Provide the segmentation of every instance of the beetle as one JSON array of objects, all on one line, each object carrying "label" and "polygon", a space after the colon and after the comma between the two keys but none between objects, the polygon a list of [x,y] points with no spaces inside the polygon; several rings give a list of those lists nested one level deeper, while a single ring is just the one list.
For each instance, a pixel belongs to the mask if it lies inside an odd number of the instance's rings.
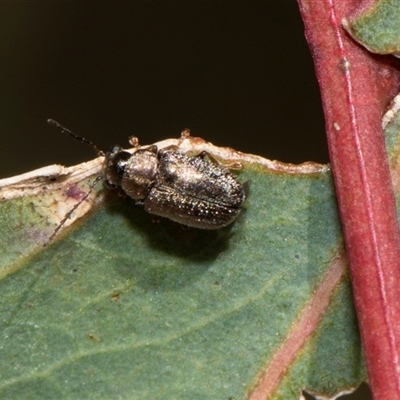
[{"label": "beetle", "polygon": [[[90,141],[75,134],[55,121],[49,118],[48,123],[80,141],[91,145],[98,155],[105,157],[101,176],[95,180],[103,179],[106,187],[112,189],[119,187],[139,205],[143,206],[148,213],[163,217],[187,226],[202,229],[219,229],[232,223],[241,212],[248,193],[248,183],[243,184],[225,167],[220,164],[209,154],[203,151],[199,155],[190,157],[178,151],[178,147],[174,145],[160,150],[155,144],[141,149],[137,138],[131,138],[130,142],[134,147],[134,152],[128,152],[117,145],[110,151],[105,153],[100,150]],[[53,237],[78,206],[91,193],[88,193],[66,216],[61,222],[52,236]]]}]

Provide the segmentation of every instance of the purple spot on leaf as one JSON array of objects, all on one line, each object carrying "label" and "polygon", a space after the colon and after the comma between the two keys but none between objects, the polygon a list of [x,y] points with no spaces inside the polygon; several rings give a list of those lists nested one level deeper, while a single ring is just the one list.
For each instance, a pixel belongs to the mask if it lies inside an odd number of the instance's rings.
[{"label": "purple spot on leaf", "polygon": [[78,201],[82,199],[86,194],[86,193],[81,190],[77,185],[73,184],[69,186],[66,191],[66,194],[68,198],[72,198]]}]

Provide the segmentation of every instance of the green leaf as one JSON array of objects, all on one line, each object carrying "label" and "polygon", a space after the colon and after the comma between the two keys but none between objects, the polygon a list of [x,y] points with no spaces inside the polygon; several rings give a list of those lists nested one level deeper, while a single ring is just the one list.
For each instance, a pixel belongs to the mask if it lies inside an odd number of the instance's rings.
[{"label": "green leaf", "polygon": [[[25,398],[211,399],[244,399],[277,374],[268,391],[271,399],[298,399],[302,389],[326,395],[357,386],[366,376],[342,242],[342,236],[331,173],[328,168],[309,163],[300,166],[286,165],[224,149],[206,148],[219,159],[240,160],[245,167],[237,174],[241,182],[251,180],[251,188],[244,212],[232,226],[215,231],[205,231],[183,227],[164,218],[156,222],[130,199],[108,193],[99,185],[89,198],[98,205],[70,229],[65,229],[47,248],[43,245],[65,213],[87,193],[101,164],[101,158],[78,168],[87,175],[71,176],[71,168],[61,174],[37,172],[29,179],[0,182],[0,223],[3,247],[0,274],[0,398],[5,399]],[[207,146],[197,138],[192,138],[193,150],[198,153]]]},{"label": "green leaf", "polygon": [[400,36],[399,32],[400,18],[400,9],[398,0],[378,0],[368,5],[370,6],[361,12],[357,11],[355,14],[344,21],[344,26],[354,39],[363,45],[372,52],[380,54],[400,54]]}]

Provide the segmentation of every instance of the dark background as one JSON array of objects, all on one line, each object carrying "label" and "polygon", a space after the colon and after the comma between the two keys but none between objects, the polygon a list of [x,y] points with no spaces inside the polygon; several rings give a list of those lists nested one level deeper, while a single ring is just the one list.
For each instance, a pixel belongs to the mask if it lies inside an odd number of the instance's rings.
[{"label": "dark background", "polygon": [[[137,135],[144,144],[179,135],[182,128],[190,128],[192,133],[216,144],[286,162],[299,163],[306,161],[329,162],[320,99],[312,62],[303,32],[303,26],[295,0],[247,1],[225,1],[136,2],[12,2],[0,4],[0,179],[54,163],[72,165],[95,157],[91,149],[69,138],[45,123],[48,118],[52,118],[106,150],[116,143],[127,146],[127,136]],[[357,399],[368,399],[365,389]]]},{"label": "dark background", "polygon": [[303,32],[303,26],[295,0],[266,1],[120,2],[13,2],[0,4],[0,178],[9,176],[54,163],[70,165],[93,158],[94,151],[47,126],[46,119],[53,118],[76,133],[94,141],[101,149],[108,150],[114,143],[128,147],[127,136],[137,135],[144,144],[171,137],[178,137],[182,128],[190,128],[193,134],[217,144],[287,162],[298,163],[306,161],[328,162],[328,158],[319,93],[312,62]]}]

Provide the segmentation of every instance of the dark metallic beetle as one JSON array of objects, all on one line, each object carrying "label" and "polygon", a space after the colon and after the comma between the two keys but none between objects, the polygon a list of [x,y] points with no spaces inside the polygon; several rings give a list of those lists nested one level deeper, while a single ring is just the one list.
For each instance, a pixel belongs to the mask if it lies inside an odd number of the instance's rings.
[{"label": "dark metallic beetle", "polygon": [[125,193],[144,206],[145,210],[152,214],[164,217],[188,226],[205,229],[215,229],[223,227],[231,223],[239,214],[246,197],[243,185],[224,167],[216,163],[206,160],[207,152],[191,158],[173,149],[163,149],[159,150],[154,145],[147,148],[138,150],[131,154],[117,146],[110,152],[106,154],[103,170],[103,174],[106,185],[110,187],[121,186]]},{"label": "dark metallic beetle", "polygon": [[[189,157],[177,151],[177,147],[173,146],[160,150],[154,145],[141,149],[134,137],[130,142],[138,148],[132,153],[122,150],[120,146],[115,146],[112,151],[105,154],[101,151],[91,142],[73,133],[53,120],[48,120],[49,124],[53,125],[69,135],[92,146],[99,155],[105,155],[102,176],[107,187],[112,188],[120,186],[126,194],[132,198],[148,212],[155,215],[165,217],[187,226],[204,229],[217,229],[225,226],[233,222],[239,214],[246,199],[247,185],[242,185],[229,170],[215,161],[208,153],[203,152],[197,156]],[[61,224],[70,216],[71,212],[66,217]]]}]

